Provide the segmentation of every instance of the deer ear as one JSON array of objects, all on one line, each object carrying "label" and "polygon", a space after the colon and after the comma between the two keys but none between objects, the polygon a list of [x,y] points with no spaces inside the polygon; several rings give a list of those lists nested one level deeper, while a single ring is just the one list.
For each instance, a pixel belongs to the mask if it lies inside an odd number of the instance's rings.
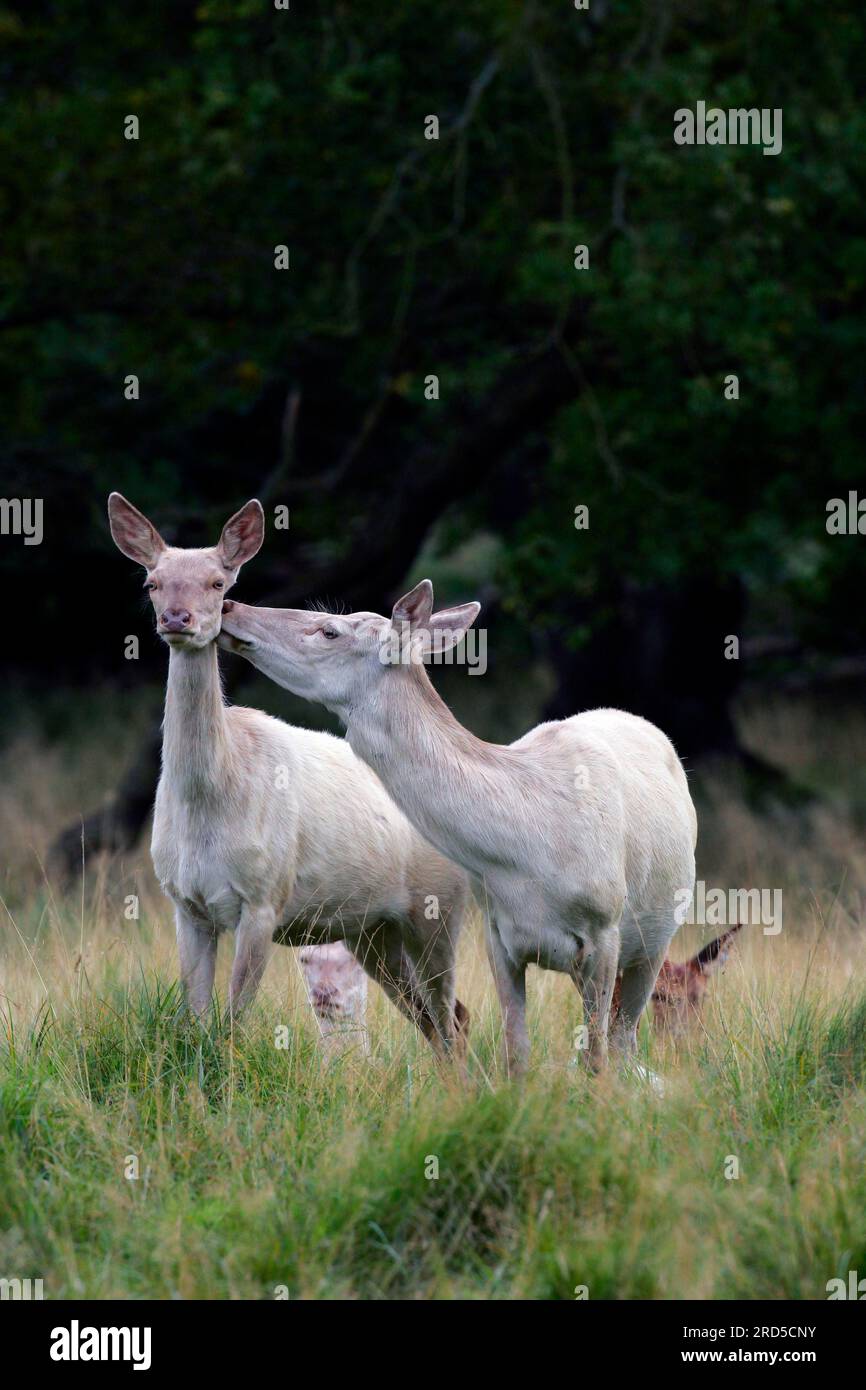
[{"label": "deer ear", "polygon": [[113,540],[124,555],[148,569],[153,568],[162,552],[166,549],[165,542],[152,524],[143,514],[118,492],[111,492],[108,501],[108,511],[110,528]]},{"label": "deer ear", "polygon": [[704,947],[689,963],[695,972],[706,975],[723,967],[729,956],[735,934],[740,928],[741,924],[737,924]]},{"label": "deer ear", "polygon": [[252,499],[225,523],[217,548],[221,561],[227,570],[236,571],[257,553],[263,542],[265,525],[263,508],[258,500]]},{"label": "deer ear", "polygon": [[480,604],[474,601],[469,603],[442,610],[432,615],[428,623],[428,628],[431,634],[431,648],[434,653],[441,653],[449,650],[457,645],[475,621],[480,611]]},{"label": "deer ear", "polygon": [[423,579],[394,605],[392,612],[392,622],[396,625],[401,626],[407,623],[412,627],[426,627],[431,616],[433,604],[433,587],[430,579]]}]

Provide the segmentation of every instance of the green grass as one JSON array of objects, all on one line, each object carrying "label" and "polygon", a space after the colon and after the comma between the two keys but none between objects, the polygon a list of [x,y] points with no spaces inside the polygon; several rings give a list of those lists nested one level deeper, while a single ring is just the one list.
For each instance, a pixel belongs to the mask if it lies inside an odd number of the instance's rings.
[{"label": "green grass", "polygon": [[[7,1272],[44,1278],[47,1297],[270,1298],[284,1285],[291,1297],[450,1297],[573,1298],[576,1285],[588,1285],[590,1298],[823,1298],[827,1279],[866,1264],[866,995],[827,1006],[794,1000],[769,1019],[744,1019],[739,1034],[708,1038],[680,1059],[664,1058],[670,1093],[661,1100],[619,1073],[594,1081],[544,1051],[526,1083],[491,1085],[493,1016],[486,1016],[469,1086],[449,1082],[403,1032],[379,1046],[372,1063],[322,1064],[314,1041],[299,1030],[289,1050],[278,1050],[264,1011],[233,1041],[214,1022],[204,1031],[183,1021],[176,990],[146,979],[130,990],[85,999],[58,1019],[45,1008],[26,1034],[9,1037],[0,1072],[0,1248]],[[130,1154],[139,1156],[139,1179],[123,1176]],[[728,1155],[739,1158],[740,1178],[724,1177]],[[438,1160],[438,1180],[424,1176],[431,1158]]]},{"label": "green grass", "polygon": [[[324,1065],[292,950],[275,951],[248,1026],[232,1040],[212,1018],[204,1030],[189,1025],[180,1009],[171,910],[154,880],[146,846],[94,865],[82,889],[56,884],[44,868],[50,837],[116,783],[126,747],[107,711],[83,726],[80,745],[22,733],[0,758],[0,1277],[43,1278],[46,1298],[273,1298],[282,1286],[295,1298],[569,1298],[584,1284],[591,1298],[824,1299],[828,1279],[866,1270],[866,970],[863,955],[866,852],[854,818],[860,763],[850,752],[866,746],[863,715],[818,724],[810,709],[788,705],[751,716],[749,743],[815,786],[824,767],[837,774],[837,805],[758,815],[723,777],[704,785],[700,801],[699,874],[708,884],[781,887],[785,927],[776,937],[744,930],[723,976],[713,981],[700,1029],[679,1049],[661,1045],[644,1026],[641,1043],[668,1086],[663,1100],[617,1071],[592,1081],[573,1067],[572,1032],[580,1017],[576,991],[564,977],[530,971],[528,1006],[533,1068],[523,1084],[507,1084],[497,1063],[499,1017],[477,920],[466,931],[458,967],[459,993],[472,1012],[470,1082],[464,1086],[438,1072],[425,1048],[375,987],[370,990],[371,1059]],[[691,954],[713,929],[684,929],[674,944],[675,959]],[[232,942],[221,944],[216,986],[225,1000]],[[290,1048],[275,1047],[276,1025],[289,1025]],[[139,1178],[124,1176],[129,1154],[138,1158]],[[130,921],[124,907],[134,892],[140,916]],[[739,1178],[725,1178],[730,1155],[739,1160]]]}]

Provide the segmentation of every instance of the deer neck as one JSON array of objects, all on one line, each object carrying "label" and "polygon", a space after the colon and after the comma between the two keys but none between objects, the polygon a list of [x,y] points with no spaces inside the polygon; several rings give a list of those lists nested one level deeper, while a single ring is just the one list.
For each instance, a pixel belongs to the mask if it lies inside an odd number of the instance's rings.
[{"label": "deer neck", "polygon": [[355,752],[374,769],[393,799],[419,831],[443,853],[475,872],[483,871],[483,855],[476,827],[482,824],[484,808],[491,798],[504,794],[508,778],[506,750],[478,739],[457,720],[435,691],[422,665],[397,668],[382,682],[375,701],[363,711],[355,708],[346,716],[348,740]]},{"label": "deer neck", "polygon": [[199,649],[170,649],[168,678],[163,731],[163,775],[174,793],[184,800],[200,801],[223,792],[231,764],[231,748],[219,674],[216,642]]}]

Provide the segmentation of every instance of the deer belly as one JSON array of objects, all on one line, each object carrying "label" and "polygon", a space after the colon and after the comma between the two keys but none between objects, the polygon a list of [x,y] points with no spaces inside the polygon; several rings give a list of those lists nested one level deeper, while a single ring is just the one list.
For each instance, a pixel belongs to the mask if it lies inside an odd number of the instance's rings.
[{"label": "deer belly", "polygon": [[[540,968],[569,974],[579,961],[581,952],[577,934],[569,929],[546,926],[539,930],[527,930],[511,922],[506,921],[500,933],[507,952],[515,963],[536,965]],[[496,922],[500,928],[500,919],[497,915]]]},{"label": "deer belly", "polygon": [[377,885],[348,877],[336,881],[333,872],[326,878],[320,874],[299,873],[295,879],[290,899],[282,915],[283,922],[302,922],[319,928],[323,938],[340,939],[344,931],[373,923],[383,916],[390,916],[408,906],[408,901],[404,904],[398,893],[381,891]]}]

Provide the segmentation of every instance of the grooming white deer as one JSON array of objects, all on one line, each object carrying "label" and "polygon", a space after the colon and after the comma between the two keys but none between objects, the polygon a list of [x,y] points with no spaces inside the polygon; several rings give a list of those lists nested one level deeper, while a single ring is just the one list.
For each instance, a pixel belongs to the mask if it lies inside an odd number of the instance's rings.
[{"label": "grooming white deer", "polygon": [[274,941],[290,945],[345,939],[359,962],[435,1046],[450,1045],[466,1013],[454,999],[454,952],[469,887],[463,874],[422,840],[385,792],[377,778],[342,739],[294,727],[251,709],[225,706],[219,681],[217,642],[224,593],[263,542],[264,519],[260,503],[252,500],[228,521],[215,548],[183,549],[167,546],[153,525],[123,497],[114,492],[108,501],[112,536],[122,552],[145,568],[159,633],[170,647],[161,774],[154,811],[152,854],[157,876],[174,903],[181,973],[192,1012],[203,1013],[212,997],[218,934],[236,930],[229,1010],[235,1015],[254,997]]},{"label": "grooming white deer", "polygon": [[506,1061],[512,1071],[522,1069],[529,1054],[525,1018],[525,971],[530,963],[569,974],[581,990],[588,1033],[586,1060],[596,1070],[606,1059],[611,999],[618,970],[622,975],[619,1009],[611,1031],[611,1045],[627,1053],[635,1049],[637,1026],[675,930],[678,893],[693,888],[696,818],[683,769],[667,736],[645,720],[620,711],[598,710],[539,726],[509,747],[484,743],[462,727],[433,690],[422,659],[453,648],[475,620],[480,605],[472,603],[433,614],[433,586],[425,579],[395,605],[390,621],[372,612],[341,615],[225,604],[221,642],[283,686],[336,712],[346,722],[350,745],[372,767],[408,818],[432,844],[481,880],[489,908],[488,951],[504,1017]]}]

